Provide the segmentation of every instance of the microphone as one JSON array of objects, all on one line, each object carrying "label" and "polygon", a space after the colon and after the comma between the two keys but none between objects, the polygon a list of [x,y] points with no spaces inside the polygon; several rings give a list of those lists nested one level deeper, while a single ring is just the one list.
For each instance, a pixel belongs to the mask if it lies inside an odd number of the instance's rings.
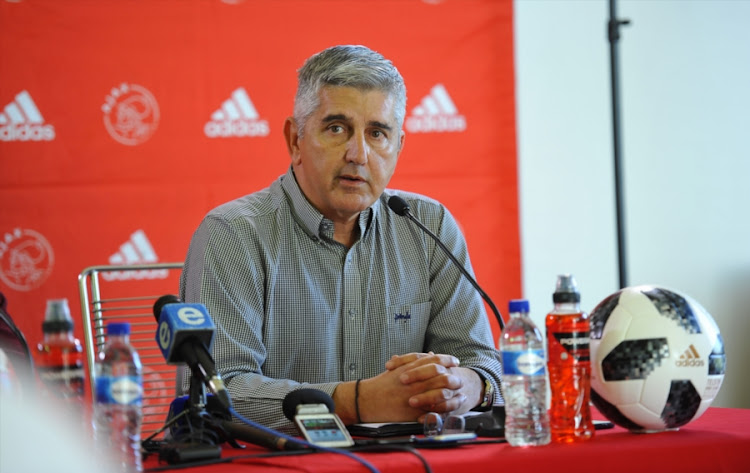
[{"label": "microphone", "polygon": [[308,388],[292,391],[286,395],[282,404],[282,409],[286,417],[296,425],[299,431],[309,443],[321,447],[349,447],[354,445],[354,441],[342,421],[334,411],[334,403],[331,397],[325,392],[315,389]]},{"label": "microphone", "polygon": [[232,408],[231,399],[220,376],[216,370],[214,361],[209,351],[212,345],[215,332],[215,327],[204,304],[192,304],[184,303],[174,295],[165,295],[157,299],[152,310],[157,321],[158,327],[155,338],[167,363],[172,364],[186,363],[194,376],[204,383],[226,409]]},{"label": "microphone", "polygon": [[333,412],[335,408],[332,398],[326,393],[318,389],[306,388],[293,391],[287,394],[283,401],[282,406],[283,413],[289,420],[293,422],[300,409],[304,409],[305,404],[315,406],[316,410],[324,408],[326,412]]},{"label": "microphone", "polygon": [[221,427],[234,439],[260,446],[273,450],[282,451],[287,451],[309,449],[307,445],[295,441],[280,435],[276,435],[246,424],[239,424],[229,421],[220,421]]},{"label": "microphone", "polygon": [[490,307],[498,322],[501,331],[504,329],[505,325],[501,315],[498,309],[490,298],[481,288],[476,281],[471,275],[436,235],[428,229],[425,225],[412,215],[409,204],[404,199],[396,195],[392,195],[388,201],[388,206],[397,214],[408,218],[433,239],[451,260],[477,291]]}]

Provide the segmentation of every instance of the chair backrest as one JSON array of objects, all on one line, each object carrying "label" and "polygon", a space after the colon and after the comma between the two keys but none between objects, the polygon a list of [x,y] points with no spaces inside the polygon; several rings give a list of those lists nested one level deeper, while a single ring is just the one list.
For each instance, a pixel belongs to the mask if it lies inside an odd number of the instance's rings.
[{"label": "chair backrest", "polygon": [[[79,292],[81,305],[85,347],[92,402],[95,395],[95,374],[94,365],[97,354],[105,344],[106,324],[112,321],[127,322],[131,324],[131,343],[137,350],[143,366],[143,416],[142,439],[146,439],[164,425],[171,401],[175,398],[176,390],[175,386],[176,368],[166,364],[155,340],[157,322],[153,314],[153,304],[161,295],[177,293],[179,277],[183,262],[133,265],[105,265],[86,268],[79,275]],[[163,438],[162,433],[154,438]]]}]

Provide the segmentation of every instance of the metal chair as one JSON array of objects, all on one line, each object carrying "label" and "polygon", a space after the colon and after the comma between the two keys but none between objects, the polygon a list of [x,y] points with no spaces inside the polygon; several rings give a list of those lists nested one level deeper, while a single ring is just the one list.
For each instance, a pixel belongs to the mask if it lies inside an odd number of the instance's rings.
[{"label": "metal chair", "polygon": [[[94,365],[97,354],[105,344],[106,324],[111,321],[131,323],[131,343],[138,352],[143,366],[143,414],[142,439],[148,438],[164,425],[171,401],[176,397],[176,368],[166,364],[155,340],[157,322],[153,314],[153,304],[160,296],[177,292],[179,275],[183,266],[182,262],[133,265],[104,265],[87,267],[78,276],[84,335],[92,402],[95,396],[95,374]],[[162,433],[154,439],[163,437]]]}]

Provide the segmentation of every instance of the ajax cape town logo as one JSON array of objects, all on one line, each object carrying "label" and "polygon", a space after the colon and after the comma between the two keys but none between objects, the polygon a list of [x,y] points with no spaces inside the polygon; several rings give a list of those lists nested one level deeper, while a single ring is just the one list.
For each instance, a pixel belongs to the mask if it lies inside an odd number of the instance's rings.
[{"label": "ajax cape town logo", "polygon": [[54,255],[51,245],[44,236],[34,230],[17,228],[12,231],[4,234],[0,240],[0,278],[8,287],[20,291],[29,291],[42,285],[51,273],[54,265]]},{"label": "ajax cape town logo", "polygon": [[107,130],[116,141],[126,145],[133,146],[141,144],[148,140],[155,132],[158,126],[160,117],[159,106],[153,95],[145,88],[136,84],[123,83],[112,89],[105,99],[102,109],[104,113],[104,123]]},{"label": "ajax cape town logo", "polygon": [[44,123],[44,119],[31,96],[25,89],[15,96],[14,100],[4,106],[0,113],[0,141],[52,141],[55,137],[55,129],[52,125]]}]

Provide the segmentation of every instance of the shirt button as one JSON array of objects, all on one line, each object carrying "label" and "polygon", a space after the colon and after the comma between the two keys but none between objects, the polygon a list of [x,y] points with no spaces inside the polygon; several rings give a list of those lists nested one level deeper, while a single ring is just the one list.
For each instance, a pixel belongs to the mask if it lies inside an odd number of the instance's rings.
[{"label": "shirt button", "polygon": [[356,314],[356,310],[354,309],[350,309],[349,308],[348,313],[352,319],[355,315]]},{"label": "shirt button", "polygon": [[351,363],[349,366],[349,370],[353,372],[356,368],[356,364],[355,363]]}]

